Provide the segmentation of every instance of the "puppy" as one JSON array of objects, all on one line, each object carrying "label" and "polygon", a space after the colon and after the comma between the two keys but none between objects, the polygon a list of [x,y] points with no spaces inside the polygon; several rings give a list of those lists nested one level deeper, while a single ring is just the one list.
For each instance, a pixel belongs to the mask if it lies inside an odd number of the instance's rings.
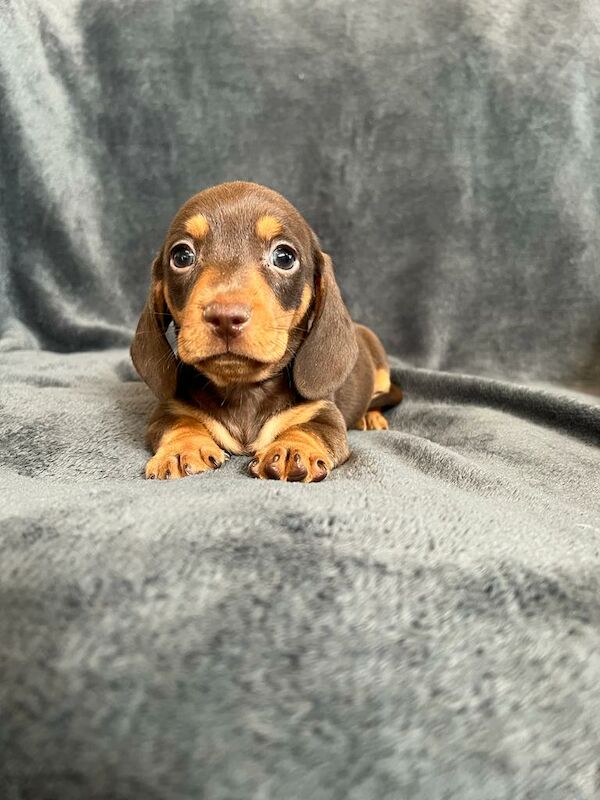
[{"label": "puppy", "polygon": [[[173,479],[219,468],[230,453],[252,455],[249,474],[262,479],[317,482],[349,457],[347,429],[387,429],[381,409],[400,403],[402,391],[391,383],[388,362],[381,342],[367,327],[353,324],[336,284],[330,257],[322,252],[317,237],[297,210],[279,194],[255,183],[233,182],[207,189],[188,200],[174,218],[161,249],[152,264],[152,286],[130,350],[137,372],[161,401],[149,423],[148,443],[154,454],[145,467],[147,479]],[[170,347],[165,334],[173,321],[178,353]]]}]

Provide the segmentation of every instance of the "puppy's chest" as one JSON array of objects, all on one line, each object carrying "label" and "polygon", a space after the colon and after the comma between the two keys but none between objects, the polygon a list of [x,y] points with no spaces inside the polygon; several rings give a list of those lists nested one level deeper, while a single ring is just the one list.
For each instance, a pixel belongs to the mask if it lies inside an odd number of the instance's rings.
[{"label": "puppy's chest", "polygon": [[253,452],[251,445],[257,440],[263,428],[274,416],[288,408],[295,402],[294,393],[286,386],[248,388],[219,401],[213,399],[207,400],[206,396],[196,396],[196,403],[207,412],[218,422],[223,425],[239,445],[239,449],[243,452],[249,453]]},{"label": "puppy's chest", "polygon": [[237,408],[224,408],[218,419],[227,429],[245,452],[250,452],[252,443],[256,440],[265,424],[275,411],[260,405],[242,404]]}]

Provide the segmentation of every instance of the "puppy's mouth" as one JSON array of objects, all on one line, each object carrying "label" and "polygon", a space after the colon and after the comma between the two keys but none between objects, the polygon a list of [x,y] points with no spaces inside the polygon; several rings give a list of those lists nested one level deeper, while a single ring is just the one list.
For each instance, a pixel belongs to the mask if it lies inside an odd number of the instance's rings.
[{"label": "puppy's mouth", "polygon": [[273,365],[269,362],[262,361],[251,357],[230,352],[225,352],[220,354],[198,359],[195,362],[195,367],[217,385],[223,387],[228,385],[257,383],[270,377],[273,373]]},{"label": "puppy's mouth", "polygon": [[222,369],[251,370],[263,368],[267,362],[229,351],[226,351],[222,353],[196,359],[195,365],[200,369]]},{"label": "puppy's mouth", "polygon": [[254,383],[264,380],[280,368],[287,352],[287,341],[272,341],[265,336],[255,341],[242,336],[233,339],[217,337],[188,337],[181,335],[178,338],[178,355],[183,362],[193,366],[200,372],[210,378],[212,382],[221,385],[236,383]]},{"label": "puppy's mouth", "polygon": [[250,370],[264,368],[280,361],[281,355],[277,352],[264,352],[265,348],[259,348],[251,342],[234,340],[224,340],[210,343],[208,347],[198,347],[190,360],[198,368],[202,370],[206,368]]}]

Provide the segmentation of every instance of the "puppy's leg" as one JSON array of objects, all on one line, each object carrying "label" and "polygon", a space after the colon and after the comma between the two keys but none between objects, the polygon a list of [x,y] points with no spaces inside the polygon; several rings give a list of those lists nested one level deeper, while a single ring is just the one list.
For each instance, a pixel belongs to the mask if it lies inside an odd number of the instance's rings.
[{"label": "puppy's leg", "polygon": [[379,409],[392,407],[400,403],[403,397],[402,390],[391,382],[390,369],[386,353],[378,337],[369,329],[361,325],[356,325],[357,333],[365,343],[371,357],[373,373],[373,393],[367,410],[354,427],[360,430],[384,430],[388,428],[387,420]]},{"label": "puppy's leg", "polygon": [[255,457],[249,468],[250,474],[257,478],[297,482],[317,482],[323,480],[333,468],[344,462],[349,455],[346,427],[343,417],[333,402],[320,401],[300,405],[279,414],[265,425],[254,445]]},{"label": "puppy's leg", "polygon": [[215,441],[204,422],[194,416],[186,414],[183,409],[178,413],[169,408],[169,403],[159,405],[150,423],[147,437],[148,443],[155,454],[147,463],[145,471],[146,479],[175,479],[217,468],[221,466],[227,457],[225,452]]}]

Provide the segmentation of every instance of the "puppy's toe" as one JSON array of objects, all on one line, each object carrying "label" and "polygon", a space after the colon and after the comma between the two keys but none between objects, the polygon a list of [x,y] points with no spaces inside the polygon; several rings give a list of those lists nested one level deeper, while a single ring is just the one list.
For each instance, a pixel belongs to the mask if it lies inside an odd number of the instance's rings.
[{"label": "puppy's toe", "polygon": [[176,479],[182,477],[182,473],[180,469],[179,459],[177,455],[161,454],[160,450],[153,458],[149,460],[146,466],[146,478],[162,480]]},{"label": "puppy's toe", "polygon": [[284,480],[287,452],[285,448],[280,446],[275,445],[267,448],[263,451],[257,454],[256,458],[250,462],[249,471],[252,476],[265,479],[278,480]]},{"label": "puppy's toe", "polygon": [[211,468],[216,469],[222,466],[229,457],[228,454],[215,444],[200,448],[201,455],[204,461],[211,466]]},{"label": "puppy's toe", "polygon": [[262,479],[279,480],[290,482],[318,482],[324,479],[333,468],[334,463],[330,455],[318,437],[310,435],[299,437],[290,433],[283,435],[267,447],[257,453],[256,458],[249,464],[249,471],[251,475]]},{"label": "puppy's toe", "polygon": [[291,482],[300,482],[305,480],[309,474],[307,464],[310,464],[310,457],[307,453],[303,453],[299,450],[292,450],[289,454],[286,473],[287,480]]},{"label": "puppy's toe", "polygon": [[366,413],[357,424],[356,428],[360,430],[387,430],[389,426],[385,416],[378,410],[371,410],[366,412]]},{"label": "puppy's toe", "polygon": [[325,461],[320,454],[310,456],[310,466],[311,482],[320,482],[326,478],[331,468]]},{"label": "puppy's toe", "polygon": [[224,452],[216,446],[207,445],[195,450],[188,451],[180,455],[180,460],[183,471],[186,475],[190,475],[219,468],[224,463],[226,456]]},{"label": "puppy's toe", "polygon": [[227,457],[225,452],[212,441],[206,437],[196,437],[196,438],[184,441],[175,441],[159,448],[156,454],[148,462],[146,468],[146,478],[163,480],[179,478],[207,471],[216,469],[222,465]]}]

